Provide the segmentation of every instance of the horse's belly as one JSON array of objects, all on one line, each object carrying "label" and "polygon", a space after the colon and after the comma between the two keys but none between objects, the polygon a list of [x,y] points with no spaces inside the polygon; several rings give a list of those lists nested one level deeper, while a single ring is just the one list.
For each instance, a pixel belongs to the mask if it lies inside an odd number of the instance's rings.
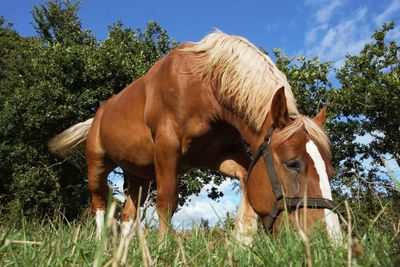
[{"label": "horse's belly", "polygon": [[213,128],[205,134],[196,138],[190,139],[187,146],[187,151],[182,156],[182,163],[186,168],[191,167],[207,167],[213,164],[216,159],[236,142],[240,137],[234,129],[230,127],[223,127],[219,127]]}]

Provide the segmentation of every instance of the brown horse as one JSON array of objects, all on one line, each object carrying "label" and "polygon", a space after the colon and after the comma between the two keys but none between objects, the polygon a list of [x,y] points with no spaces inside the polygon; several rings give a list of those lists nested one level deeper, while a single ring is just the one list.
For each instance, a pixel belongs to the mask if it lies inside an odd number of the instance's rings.
[{"label": "brown horse", "polygon": [[[241,180],[242,195],[237,217],[237,224],[234,231],[237,239],[248,244],[257,228],[257,213],[263,220],[269,216],[274,204],[274,192],[271,188],[271,175],[268,171],[273,168],[281,189],[287,197],[332,198],[328,178],[332,176],[333,169],[329,160],[330,143],[322,128],[325,117],[325,108],[312,120],[298,114],[293,94],[284,74],[278,70],[271,59],[242,37],[230,36],[218,31],[208,35],[198,43],[185,43],[158,61],[148,73],[102,104],[94,118],[73,126],[51,140],[48,145],[53,152],[62,153],[86,140],[86,155],[92,212],[96,214],[98,235],[102,227],[107,193],[107,176],[116,166],[120,166],[127,175],[129,196],[122,213],[121,219],[124,234],[131,232],[132,220],[137,208],[143,203],[138,203],[138,194],[140,186],[144,195],[140,198],[144,200],[150,181],[156,180],[157,190],[156,207],[159,218],[159,233],[163,235],[177,206],[178,195],[177,186],[177,176],[194,167],[206,167]],[[330,235],[340,236],[338,216],[322,205],[319,209],[308,209],[304,215],[309,226],[324,218]],[[256,161],[248,180],[246,171],[252,160],[247,153],[243,140],[250,146],[253,155],[255,155],[267,132],[270,132],[269,150],[273,167],[262,161]],[[271,224],[276,226],[282,216],[278,211]]]}]

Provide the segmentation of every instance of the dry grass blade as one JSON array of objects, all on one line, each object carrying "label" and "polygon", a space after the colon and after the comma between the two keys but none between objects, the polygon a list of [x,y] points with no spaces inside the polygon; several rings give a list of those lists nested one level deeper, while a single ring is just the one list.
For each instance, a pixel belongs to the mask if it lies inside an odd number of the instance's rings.
[{"label": "dry grass blade", "polygon": [[[125,236],[124,235],[121,239],[122,245],[122,254],[121,265],[125,265],[127,260],[128,252],[128,250],[130,242],[134,235],[130,234]],[[132,227],[132,229],[135,229],[136,227],[136,220],[134,224]]]},{"label": "dry grass blade", "polygon": [[305,188],[305,193],[303,199],[303,204],[304,202],[303,209],[303,226],[300,225],[299,214],[299,210],[301,203],[301,202],[298,203],[295,211],[295,215],[296,225],[298,229],[300,235],[304,242],[306,248],[307,264],[308,267],[313,267],[312,262],[310,244],[309,239],[306,233],[307,225],[307,197],[306,193],[307,191]]},{"label": "dry grass blade", "polygon": [[347,221],[348,239],[348,258],[347,256],[348,263],[348,267],[351,267],[352,263],[352,232],[351,219],[351,215],[349,205],[347,200],[346,199],[345,204],[347,216]]},{"label": "dry grass blade", "polygon": [[[141,216],[140,221],[144,221],[146,217],[148,208],[152,206],[153,202],[154,202],[151,197],[151,186],[149,186],[147,193],[147,197],[145,201],[144,200],[144,205],[141,212]],[[154,212],[156,210],[153,210],[153,214]]]},{"label": "dry grass blade", "polygon": [[[12,241],[8,241],[10,242],[13,244],[20,244],[35,245],[42,245],[42,242],[38,241],[34,241],[22,240],[10,240]],[[6,243],[8,240],[6,238]]]},{"label": "dry grass blade", "polygon": [[[112,266],[114,267],[119,266],[119,264],[121,260],[126,243],[126,239],[125,236],[122,236],[116,252],[113,257],[113,259]],[[124,262],[122,265],[123,265],[126,263]]]},{"label": "dry grass blade", "polygon": [[[210,246],[214,246],[218,241],[219,240],[215,240],[213,241],[208,243],[208,246],[207,246],[199,252],[190,258],[188,263],[190,263],[194,261],[195,261],[195,259],[203,254],[206,254],[204,253],[209,252],[209,248]],[[192,265],[187,265],[190,266]]]},{"label": "dry grass blade", "polygon": [[188,266],[185,253],[184,250],[184,248],[183,243],[181,239],[178,235],[174,234],[176,242],[177,242],[181,253],[182,257],[183,266]]},{"label": "dry grass blade", "polygon": [[[138,233],[139,239],[140,244],[142,253],[143,260],[143,264],[145,267],[149,267],[151,265],[151,261],[150,254],[144,235],[144,234],[141,227],[140,218],[140,207],[137,208],[136,223],[136,228]],[[142,187],[140,187],[139,190],[138,202],[136,203],[141,203],[142,189]]]},{"label": "dry grass blade", "polygon": [[228,245],[228,256],[227,254],[228,262],[228,266],[234,266],[233,261],[233,249],[232,244],[228,238],[226,236],[225,238],[226,242]]},{"label": "dry grass blade", "polygon": [[75,232],[73,239],[73,247],[70,253],[69,257],[72,257],[74,255],[76,247],[76,245],[80,231],[81,227],[81,225],[79,224]]},{"label": "dry grass blade", "polygon": [[114,218],[112,226],[112,247],[115,248],[117,244],[118,238],[118,228],[116,220]]},{"label": "dry grass blade", "polygon": [[393,224],[394,232],[394,234],[392,238],[391,239],[392,242],[399,234],[400,232],[400,219],[397,224],[397,227],[396,224]]},{"label": "dry grass blade", "polygon": [[113,201],[110,206],[109,211],[107,214],[106,221],[106,226],[108,229],[111,228],[112,225],[115,219],[114,218],[115,213],[116,209],[116,205],[117,206],[115,202]]},{"label": "dry grass blade", "polygon": [[117,230],[115,216],[116,209],[117,205],[116,202],[113,201],[110,206],[109,211],[107,214],[106,221],[106,225],[107,229],[111,229],[112,235],[112,246],[115,247],[115,245],[117,237]]},{"label": "dry grass blade", "polygon": [[113,265],[113,261],[114,263],[113,259],[110,259],[110,260],[106,262],[103,266],[103,267],[107,267]]},{"label": "dry grass blade", "polygon": [[121,241],[123,245],[122,246],[122,250],[123,252],[122,251],[121,265],[125,265],[127,260],[128,253],[128,249],[130,241],[130,239],[125,237],[126,238],[122,238]]}]

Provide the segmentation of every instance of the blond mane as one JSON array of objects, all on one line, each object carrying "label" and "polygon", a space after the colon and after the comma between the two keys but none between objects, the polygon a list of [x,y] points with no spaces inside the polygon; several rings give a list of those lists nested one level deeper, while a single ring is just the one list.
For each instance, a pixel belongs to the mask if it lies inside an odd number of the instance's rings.
[{"label": "blond mane", "polygon": [[279,133],[276,145],[278,145],[286,141],[290,138],[295,134],[304,129],[308,134],[311,139],[312,140],[321,146],[322,149],[331,157],[331,143],[323,128],[319,125],[312,119],[302,115],[298,114],[299,115],[292,115],[291,118],[292,119],[291,123],[287,126]]},{"label": "blond mane", "polygon": [[286,77],[276,66],[269,57],[258,49],[245,38],[237,36],[230,36],[222,32],[217,30],[191,46],[181,49],[185,52],[191,52],[195,54],[197,59],[192,70],[215,87],[216,95],[217,99],[245,121],[248,125],[258,131],[261,129],[262,124],[271,108],[272,99],[275,93],[280,87],[284,86],[289,112],[298,114],[298,112],[293,94],[290,86],[287,81]]}]

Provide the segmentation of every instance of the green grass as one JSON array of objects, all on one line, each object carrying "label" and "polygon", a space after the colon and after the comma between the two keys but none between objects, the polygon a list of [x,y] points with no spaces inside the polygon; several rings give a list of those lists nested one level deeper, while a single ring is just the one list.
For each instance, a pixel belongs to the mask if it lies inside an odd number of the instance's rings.
[{"label": "green grass", "polygon": [[[323,231],[318,231],[309,238],[311,257],[307,257],[306,246],[298,232],[286,229],[274,236],[267,235],[261,230],[257,234],[251,247],[243,246],[237,243],[233,237],[229,228],[215,228],[207,229],[196,227],[190,230],[177,230],[175,234],[171,234],[162,242],[157,242],[157,233],[156,229],[144,230],[144,240],[135,236],[129,244],[126,262],[127,266],[146,266],[146,261],[149,265],[162,266],[306,266],[310,258],[312,266],[348,266],[348,250],[345,244],[341,246],[334,246],[327,239]],[[121,261],[121,257],[117,257],[120,238],[115,223],[104,232],[101,242],[94,238],[94,222],[92,218],[67,224],[62,218],[55,218],[40,222],[34,221],[28,222],[25,218],[18,222],[3,222],[0,227],[0,266],[91,266],[96,262],[97,266],[111,265]],[[393,236],[378,230],[372,225],[367,231],[360,236],[358,242],[364,248],[361,255],[352,257],[352,266],[395,266],[399,264],[400,259],[396,252]],[[149,253],[149,259],[144,262],[142,254],[147,248]]]}]

